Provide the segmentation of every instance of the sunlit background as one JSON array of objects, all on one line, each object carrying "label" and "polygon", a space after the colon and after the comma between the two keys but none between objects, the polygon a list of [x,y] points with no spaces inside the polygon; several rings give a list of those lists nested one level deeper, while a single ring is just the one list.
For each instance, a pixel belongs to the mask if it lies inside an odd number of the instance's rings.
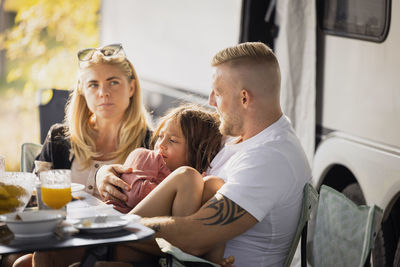
[{"label": "sunlit background", "polygon": [[6,171],[19,171],[20,165],[21,145],[26,142],[40,143],[40,128],[39,124],[38,105],[42,101],[38,97],[39,90],[52,88],[61,89],[71,89],[75,85],[78,62],[76,53],[79,49],[98,46],[98,31],[100,0],[70,0],[66,1],[56,0],[0,0],[0,154],[6,158]]}]

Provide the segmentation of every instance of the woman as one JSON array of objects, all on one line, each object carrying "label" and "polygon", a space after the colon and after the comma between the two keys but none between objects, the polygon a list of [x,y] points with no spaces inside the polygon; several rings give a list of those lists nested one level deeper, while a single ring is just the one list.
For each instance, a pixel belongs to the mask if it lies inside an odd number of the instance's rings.
[{"label": "woman", "polygon": [[57,124],[52,126],[44,143],[43,149],[35,162],[35,170],[39,172],[45,169],[71,169],[72,182],[80,183],[85,185],[85,190],[95,196],[100,197],[95,184],[94,176],[98,168],[104,164],[117,163],[123,163],[130,152],[138,147],[148,147],[151,133],[147,121],[147,114],[141,102],[141,92],[138,78],[133,66],[126,57],[121,45],[117,44],[96,48],[90,48],[79,51],[78,56],[80,64],[77,86],[71,94],[66,109],[65,125]]},{"label": "woman", "polygon": [[[64,124],[56,124],[51,127],[44,143],[43,148],[35,163],[35,172],[51,169],[71,169],[71,181],[85,185],[85,191],[99,198],[100,194],[95,185],[95,173],[101,165],[113,163],[123,163],[130,152],[139,146],[148,148],[151,134],[147,120],[148,116],[141,101],[141,91],[138,77],[131,62],[127,59],[121,44],[115,44],[102,47],[85,49],[78,52],[79,67],[77,87],[72,91],[66,109],[66,115]],[[30,266],[32,254],[28,254],[18,259],[13,266]],[[77,260],[82,256],[80,250],[76,250]],[[14,257],[10,257],[8,261],[12,261]],[[74,262],[73,258],[67,260]]]}]

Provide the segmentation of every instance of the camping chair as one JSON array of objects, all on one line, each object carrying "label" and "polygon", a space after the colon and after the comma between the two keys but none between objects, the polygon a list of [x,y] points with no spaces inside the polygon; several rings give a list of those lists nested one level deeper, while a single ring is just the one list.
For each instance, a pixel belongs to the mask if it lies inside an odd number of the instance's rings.
[{"label": "camping chair", "polygon": [[68,100],[69,95],[70,91],[66,90],[54,89],[45,89],[38,91],[39,107],[38,105],[39,110],[40,132],[40,140],[42,144],[47,136],[48,131],[53,124],[63,122],[65,115],[65,106]]},{"label": "camping chair", "polygon": [[[307,230],[308,221],[310,218],[311,213],[317,205],[318,201],[318,194],[311,184],[307,183],[304,187],[303,192],[303,201],[302,208],[297,229],[296,231],[283,266],[287,267],[290,266],[292,260],[300,239],[302,239],[301,248],[302,253],[301,254],[302,267],[306,266],[306,252]],[[195,256],[185,253],[178,248],[172,245],[162,238],[156,238],[157,243],[162,251],[167,254],[167,258],[161,259],[161,266],[172,267],[180,267],[189,266],[192,264],[197,263],[192,266],[220,266],[218,265]]]},{"label": "camping chair", "polygon": [[36,157],[40,152],[42,148],[42,145],[33,143],[23,143],[21,149],[21,156],[20,171],[23,172],[31,172],[33,169],[34,165],[34,161]]},{"label": "camping chair", "polygon": [[313,238],[312,263],[312,267],[349,266],[364,266],[366,260],[370,254],[375,238],[381,222],[383,213],[381,209],[375,205],[371,206],[362,205],[358,206],[341,193],[327,186],[322,185],[320,193]]},{"label": "camping chair", "polygon": [[318,193],[309,182],[304,186],[303,195],[303,201],[302,208],[296,232],[291,244],[288,255],[286,258],[283,267],[289,267],[292,261],[298,245],[301,236],[301,267],[307,267],[307,255],[306,251],[307,233],[308,222],[310,219],[311,214],[317,205],[318,201]]}]

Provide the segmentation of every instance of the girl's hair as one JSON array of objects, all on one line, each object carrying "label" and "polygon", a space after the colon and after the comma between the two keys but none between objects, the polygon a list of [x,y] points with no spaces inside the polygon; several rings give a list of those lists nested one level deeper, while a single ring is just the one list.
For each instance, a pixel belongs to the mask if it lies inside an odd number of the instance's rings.
[{"label": "girl's hair", "polygon": [[162,128],[168,120],[172,120],[178,123],[184,136],[187,147],[187,164],[202,173],[207,170],[211,162],[222,146],[222,135],[219,130],[220,119],[215,112],[211,112],[201,106],[192,104],[185,104],[168,111],[166,115],[161,118],[157,128],[153,134],[152,145],[154,147],[160,132]]},{"label": "girl's hair", "polygon": [[142,145],[148,126],[147,120],[148,115],[142,104],[140,84],[135,70],[132,64],[127,60],[125,56],[105,57],[100,53],[96,52],[90,61],[81,62],[79,71],[77,87],[71,93],[66,108],[65,122],[68,126],[68,130],[67,134],[70,138],[71,146],[71,159],[73,155],[84,168],[89,167],[90,161],[103,155],[97,151],[95,140],[97,131],[94,126],[95,118],[94,114],[89,110],[84,96],[83,87],[81,80],[82,70],[98,64],[106,64],[114,66],[122,70],[126,76],[129,82],[135,79],[135,91],[126,110],[120,125],[117,143],[117,150],[108,155],[117,163],[123,163],[131,151]]}]

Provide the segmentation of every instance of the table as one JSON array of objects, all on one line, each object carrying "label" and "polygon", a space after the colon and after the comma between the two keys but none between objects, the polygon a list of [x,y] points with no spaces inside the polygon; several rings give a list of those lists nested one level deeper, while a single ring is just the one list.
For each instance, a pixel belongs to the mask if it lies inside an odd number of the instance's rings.
[{"label": "table", "polygon": [[[4,255],[13,253],[28,252],[44,250],[50,250],[66,248],[83,247],[101,245],[107,245],[124,242],[135,242],[150,239],[155,235],[153,230],[138,223],[131,223],[122,230],[116,232],[92,235],[76,234],[59,237],[61,236],[54,234],[48,237],[43,238],[13,238],[12,235],[8,239],[4,236],[0,236],[0,255]],[[76,219],[99,215],[100,214],[113,215],[122,215],[111,206],[105,204],[91,195],[83,191],[72,194],[80,200],[71,201],[67,206],[67,219]]]}]

